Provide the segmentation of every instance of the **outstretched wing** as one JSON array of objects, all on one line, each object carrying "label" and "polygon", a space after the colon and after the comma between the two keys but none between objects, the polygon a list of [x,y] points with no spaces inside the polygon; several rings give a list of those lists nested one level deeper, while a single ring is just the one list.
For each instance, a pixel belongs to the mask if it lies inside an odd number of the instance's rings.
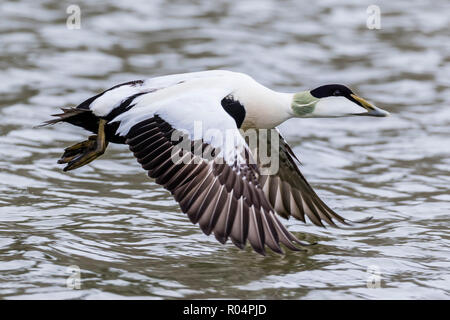
[{"label": "outstretched wing", "polygon": [[[292,215],[305,223],[305,215],[316,225],[324,227],[323,220],[331,225],[336,226],[334,219],[344,224],[349,224],[350,221],[337,214],[324,203],[315,192],[309,183],[305,179],[296,163],[299,161],[287,143],[276,128],[262,135],[258,133],[257,137],[267,137],[266,141],[258,141],[258,146],[262,143],[267,143],[267,149],[272,151],[271,157],[278,156],[279,162],[279,170],[274,174],[264,174],[264,170],[270,163],[266,164],[260,163],[262,173],[260,177],[259,181],[268,200],[278,214],[286,218]],[[272,141],[277,141],[278,147],[274,147]],[[258,153],[258,150],[253,150],[253,154]],[[261,157],[256,157],[259,161]]]},{"label": "outstretched wing", "polygon": [[[198,96],[194,99],[184,96],[184,104],[177,104],[185,110],[176,113],[177,108],[167,105],[159,104],[157,108],[148,109],[138,104],[146,101],[136,102],[138,112],[120,115],[118,119],[121,123],[118,131],[126,137],[126,142],[144,169],[148,171],[148,175],[171,192],[177,202],[193,223],[198,223],[205,234],[213,233],[219,242],[225,243],[229,237],[236,246],[243,248],[248,240],[255,251],[265,255],[265,245],[276,252],[281,253],[280,243],[293,250],[298,250],[294,243],[303,244],[294,237],[279,221],[272,207],[266,198],[259,182],[259,172],[245,143],[236,127],[236,122],[221,108],[219,100],[206,106],[202,102],[208,102]],[[194,128],[190,122],[201,122],[203,128],[216,129],[216,133],[209,136],[207,132],[200,133],[200,138],[195,138]],[[232,136],[231,143],[227,138],[221,146],[218,137],[220,132]],[[144,119],[145,110],[152,112]]]}]

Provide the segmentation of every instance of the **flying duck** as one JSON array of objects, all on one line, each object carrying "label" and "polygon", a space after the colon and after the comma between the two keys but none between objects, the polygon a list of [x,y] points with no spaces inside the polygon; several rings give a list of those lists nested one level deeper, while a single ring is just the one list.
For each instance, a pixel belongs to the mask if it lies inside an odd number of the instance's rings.
[{"label": "flying duck", "polygon": [[[66,148],[58,163],[65,164],[64,171],[80,168],[102,155],[109,143],[127,144],[147,174],[170,192],[193,223],[197,223],[206,235],[214,234],[217,240],[223,244],[229,239],[239,248],[243,249],[247,241],[257,253],[265,255],[265,245],[277,253],[283,253],[280,243],[290,250],[298,250],[308,244],[300,241],[281,224],[277,215],[287,218],[291,216],[304,222],[306,216],[313,224],[324,227],[324,222],[335,227],[337,221],[343,224],[352,223],[331,210],[318,196],[299,170],[297,157],[276,128],[280,124],[291,118],[362,116],[384,117],[389,113],[376,107],[354,93],[348,87],[338,84],[324,85],[309,91],[294,93],[283,93],[274,91],[262,85],[246,74],[221,70],[206,71],[171,75],[119,84],[88,99],[74,108],[62,108],[63,113],[54,115],[55,119],[46,121],[43,125],[65,122],[81,127],[96,134],[83,141]],[[263,162],[257,151],[263,148],[271,151],[271,158],[279,162],[274,170],[269,170],[270,164]],[[245,132],[253,130],[258,142],[251,147]],[[260,134],[263,130],[270,133]]]}]

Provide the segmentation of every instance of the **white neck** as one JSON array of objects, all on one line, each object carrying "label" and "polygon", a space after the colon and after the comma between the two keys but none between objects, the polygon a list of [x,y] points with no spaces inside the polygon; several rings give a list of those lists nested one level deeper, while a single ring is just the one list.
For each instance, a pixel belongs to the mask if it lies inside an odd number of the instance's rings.
[{"label": "white neck", "polygon": [[236,99],[240,101],[244,106],[246,110],[246,116],[242,127],[247,128],[251,127],[258,128],[273,128],[294,116],[291,106],[293,97],[293,93],[283,93],[274,91],[256,82],[255,81],[252,85],[237,91],[234,95]]}]

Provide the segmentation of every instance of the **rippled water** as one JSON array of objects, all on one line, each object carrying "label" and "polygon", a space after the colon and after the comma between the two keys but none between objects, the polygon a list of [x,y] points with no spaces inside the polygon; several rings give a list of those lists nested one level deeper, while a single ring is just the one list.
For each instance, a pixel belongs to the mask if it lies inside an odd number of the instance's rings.
[{"label": "rippled water", "polygon": [[[450,276],[449,234],[450,184],[450,6],[447,0],[434,1],[432,6],[421,1],[377,2],[381,9],[381,30],[369,30],[366,26],[368,1],[319,1],[316,5],[294,1],[123,1],[93,4],[89,1],[78,1],[82,12],[80,30],[66,29],[67,2],[31,1],[1,2],[0,12],[0,298],[274,298],[328,298],[449,298]],[[90,165],[66,174],[56,162],[64,147],[85,139],[87,133],[68,124],[39,129],[32,128],[63,106],[72,106],[99,91],[121,82],[159,75],[219,68],[246,72],[264,84],[280,91],[297,91],[332,82],[345,83],[394,115],[390,118],[298,119],[288,121],[280,128],[304,164],[302,171],[330,206],[350,219],[374,216],[372,223],[349,228],[320,228],[292,220],[285,222],[299,238],[320,242],[308,252],[260,257],[250,250],[240,251],[231,244],[223,246],[191,224],[168,193],[148,179],[125,146],[110,145],[104,156]],[[77,265],[81,272],[81,290],[66,288],[68,266]],[[379,275],[381,288],[367,288],[367,281]]]}]

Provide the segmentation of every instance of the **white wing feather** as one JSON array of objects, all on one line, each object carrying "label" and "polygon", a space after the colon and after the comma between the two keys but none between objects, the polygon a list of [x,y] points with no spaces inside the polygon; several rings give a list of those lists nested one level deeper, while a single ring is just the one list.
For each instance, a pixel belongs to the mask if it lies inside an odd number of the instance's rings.
[{"label": "white wing feather", "polygon": [[[247,148],[245,141],[240,134],[235,121],[221,106],[221,100],[233,91],[240,74],[224,71],[209,71],[191,74],[167,76],[148,80],[142,86],[135,89],[132,94],[134,94],[160,86],[166,86],[153,92],[136,97],[133,101],[134,107],[114,118],[111,122],[120,122],[116,133],[124,137],[133,126],[142,121],[157,115],[161,117],[175,129],[186,131],[193,140],[201,138],[214,147],[222,150],[224,158],[228,163],[233,163],[236,159],[241,157],[242,148]],[[94,108],[98,108],[97,104]]]}]

